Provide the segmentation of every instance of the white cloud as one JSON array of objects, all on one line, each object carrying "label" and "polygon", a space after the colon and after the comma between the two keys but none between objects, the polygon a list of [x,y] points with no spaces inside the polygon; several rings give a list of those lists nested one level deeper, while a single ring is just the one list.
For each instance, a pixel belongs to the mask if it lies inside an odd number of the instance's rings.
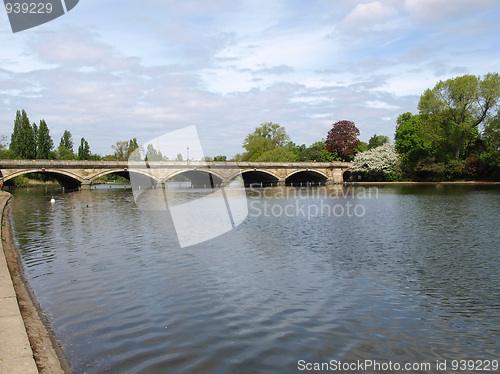
[{"label": "white cloud", "polygon": [[381,23],[398,14],[398,10],[392,6],[383,4],[379,1],[374,1],[374,2],[358,4],[344,19],[340,24],[341,27],[353,28],[356,27],[364,27],[371,26],[378,23]]}]

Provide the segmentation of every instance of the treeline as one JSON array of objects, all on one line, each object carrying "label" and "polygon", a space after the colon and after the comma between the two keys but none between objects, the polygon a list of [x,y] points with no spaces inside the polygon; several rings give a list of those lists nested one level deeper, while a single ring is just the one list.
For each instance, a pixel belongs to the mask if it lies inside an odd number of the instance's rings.
[{"label": "treeline", "polygon": [[373,135],[367,144],[359,140],[359,130],[353,122],[345,120],[334,123],[325,138],[308,146],[294,144],[282,126],[272,123],[263,123],[245,138],[243,145],[245,152],[235,156],[234,161],[275,161],[279,162],[302,161],[353,161],[356,180],[381,181],[439,181],[484,180],[500,181],[500,114],[499,110],[500,88],[500,76],[496,73],[489,73],[482,77],[467,75],[439,82],[433,89],[428,89],[421,95],[418,105],[419,114],[405,113],[396,118],[395,143],[391,145],[389,137],[382,135]]},{"label": "treeline", "polygon": [[363,142],[358,139],[359,135],[359,130],[352,121],[343,120],[335,123],[323,139],[315,142],[308,147],[304,144],[298,145],[292,141],[286,132],[286,129],[278,124],[270,122],[264,123],[257,127],[254,132],[248,135],[244,140],[243,148],[247,151],[241,154],[237,154],[231,161],[283,162],[320,162],[343,161],[352,161],[356,153],[365,151],[374,148],[390,141],[387,136],[379,135],[374,134],[368,143]]},{"label": "treeline", "polygon": [[415,180],[500,180],[500,114],[498,105],[500,96],[500,76],[496,73],[490,73],[482,77],[467,75],[439,82],[433,89],[428,89],[421,95],[418,105],[419,114],[405,113],[398,117],[395,134],[395,146],[401,158],[400,171],[403,177]]},{"label": "treeline", "polygon": [[60,141],[59,145],[56,149],[45,120],[41,119],[38,126],[35,122],[31,123],[24,109],[16,111],[16,117],[14,121],[14,126],[9,145],[7,145],[7,137],[3,137],[0,142],[0,157],[4,159],[65,159],[96,160],[102,157],[92,154],[88,142],[82,137],[76,154],[73,149],[74,145],[71,132],[65,129]]},{"label": "treeline", "polygon": [[57,147],[56,148],[46,121],[42,119],[37,126],[36,122],[31,123],[25,110],[17,110],[12,133],[9,142],[7,136],[0,137],[0,158],[5,159],[42,159],[81,160],[127,160],[131,153],[139,147],[138,143],[136,138],[126,141],[119,141],[111,147],[115,153],[104,156],[92,153],[88,142],[85,138],[81,138],[78,147],[75,152],[73,137],[70,131],[66,129],[63,134]]}]

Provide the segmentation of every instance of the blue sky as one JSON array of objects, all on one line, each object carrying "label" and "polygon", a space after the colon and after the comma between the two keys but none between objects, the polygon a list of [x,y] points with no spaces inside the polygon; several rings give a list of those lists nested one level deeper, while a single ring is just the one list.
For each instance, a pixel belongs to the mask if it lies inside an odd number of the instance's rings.
[{"label": "blue sky", "polygon": [[416,113],[419,96],[439,81],[465,74],[483,75],[489,72],[499,72],[500,4],[497,0],[389,0],[370,1],[340,0],[295,1],[259,0],[245,1],[213,0],[209,2],[165,0],[117,1],[80,0],[79,4],[64,16],[36,28],[13,34],[5,10],[0,10],[0,134],[10,137],[16,110],[25,109],[33,123],[45,118],[57,145],[65,128],[72,132],[76,145],[85,136],[93,153],[110,154],[116,141],[137,137],[141,143],[186,126],[196,125],[206,156],[233,155],[242,151],[243,138],[263,122],[274,122],[284,126],[295,143],[308,145],[325,137],[333,122],[345,119],[354,121],[361,132],[361,140],[367,141],[374,133],[393,137],[397,115],[408,111]]}]

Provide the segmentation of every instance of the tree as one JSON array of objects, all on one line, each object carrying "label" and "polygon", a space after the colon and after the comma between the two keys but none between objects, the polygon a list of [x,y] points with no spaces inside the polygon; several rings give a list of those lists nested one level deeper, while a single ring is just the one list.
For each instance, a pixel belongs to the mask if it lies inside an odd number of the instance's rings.
[{"label": "tree", "polygon": [[59,146],[57,151],[59,160],[60,159],[74,159],[75,155],[73,151],[73,144],[72,135],[70,131],[69,130],[65,130],[62,137],[61,138]]},{"label": "tree", "polygon": [[496,73],[488,73],[482,80],[480,76],[466,75],[440,82],[432,89],[427,89],[421,96],[418,107],[426,129],[426,134],[436,145],[445,147],[452,152],[453,157],[457,160],[461,157],[464,144],[473,130],[488,119],[491,110],[495,108],[500,96],[500,76]]},{"label": "tree", "polygon": [[27,117],[26,113],[23,108],[22,112],[17,109],[16,116],[14,122],[14,126],[13,131],[11,135],[10,149],[14,155],[14,157],[18,157],[21,152],[22,146],[21,127],[24,117]]},{"label": "tree", "polygon": [[481,154],[476,157],[479,164],[477,167],[477,175],[485,179],[494,180],[500,180],[500,111],[498,111],[496,115],[489,119],[482,134],[482,138],[485,150]]},{"label": "tree", "polygon": [[35,128],[31,125],[28,117],[24,109],[21,111],[17,110],[13,131],[11,138],[10,149],[15,157],[23,159],[36,159],[36,137],[35,135],[36,125]]},{"label": "tree", "polygon": [[0,159],[9,159],[14,158],[13,153],[9,148],[8,143],[8,137],[4,135],[0,136]]},{"label": "tree", "polygon": [[128,142],[124,141],[117,141],[115,145],[112,145],[112,149],[114,150],[114,156],[115,156],[117,160],[125,160],[127,159],[128,149]]},{"label": "tree", "polygon": [[80,145],[78,149],[78,159],[82,160],[86,160],[90,159],[91,155],[90,148],[88,143],[82,136],[81,140]]},{"label": "tree", "polygon": [[487,151],[500,151],[500,110],[494,117],[490,118],[485,126],[482,136],[484,140]]},{"label": "tree", "polygon": [[36,159],[49,159],[51,155],[50,154],[53,149],[54,145],[47,125],[45,121],[41,119],[37,135],[37,152]]},{"label": "tree", "polygon": [[73,143],[71,131],[65,130],[62,137],[61,138],[59,147],[64,147],[68,150],[73,153]]},{"label": "tree", "polygon": [[415,164],[422,159],[432,155],[432,145],[425,135],[421,119],[419,115],[413,115],[409,112],[406,112],[398,117],[396,123],[397,123],[395,135],[395,148],[401,156],[404,163],[411,164]]},{"label": "tree", "polygon": [[384,180],[394,180],[397,167],[399,163],[399,157],[393,145],[389,143],[386,143],[381,146],[356,154],[353,163],[353,171],[365,174],[369,179]]},{"label": "tree", "polygon": [[368,145],[368,150],[375,148],[376,148],[390,142],[389,136],[381,135],[374,134],[369,140]]},{"label": "tree", "polygon": [[159,161],[163,160],[163,156],[160,150],[155,150],[152,144],[148,144],[147,146],[146,155],[146,160],[149,161]]},{"label": "tree", "polygon": [[127,158],[129,158],[135,150],[139,148],[139,147],[138,143],[137,138],[133,137],[135,138],[129,140],[129,142],[127,150]]},{"label": "tree", "polygon": [[359,146],[360,142],[358,138],[360,133],[359,129],[355,125],[353,121],[343,120],[333,124],[332,127],[328,133],[325,145],[327,150],[332,154],[335,150],[343,161],[349,161],[352,159],[356,149]]},{"label": "tree", "polygon": [[257,127],[254,132],[248,135],[245,139],[243,145],[246,151],[243,155],[243,161],[255,161],[266,152],[281,147],[285,147],[290,141],[290,139],[286,132],[285,128],[277,124],[270,122],[266,122]]},{"label": "tree", "polygon": [[325,142],[324,140],[313,143],[310,147],[306,147],[305,144],[296,147],[296,151],[298,156],[298,161],[307,162],[307,161],[320,162],[329,162],[339,160],[336,152],[332,153],[328,152],[325,147]]},{"label": "tree", "polygon": [[118,160],[125,160],[129,159],[129,157],[133,155],[134,151],[139,148],[139,146],[136,138],[134,138],[127,141],[117,141],[115,145],[112,145],[112,149],[114,150],[114,157]]},{"label": "tree", "polygon": [[261,154],[255,161],[262,162],[293,162],[298,160],[297,154],[289,147],[278,147],[267,151]]},{"label": "tree", "polygon": [[20,155],[19,153],[20,158],[25,159],[36,159],[36,129],[37,129],[35,124],[31,125],[27,117],[23,121],[21,125],[20,134],[21,141],[24,141],[23,146],[22,144]]},{"label": "tree", "polygon": [[401,158],[401,169],[407,178],[412,179],[417,179],[421,180],[436,174],[437,170],[435,152],[431,142],[426,136],[421,116],[407,112],[399,116],[396,121],[395,142],[395,147]]}]

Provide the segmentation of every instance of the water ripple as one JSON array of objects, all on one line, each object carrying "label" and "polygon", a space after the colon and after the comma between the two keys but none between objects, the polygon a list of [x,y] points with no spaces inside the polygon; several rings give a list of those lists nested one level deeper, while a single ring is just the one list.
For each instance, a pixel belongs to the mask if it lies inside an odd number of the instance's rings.
[{"label": "water ripple", "polygon": [[[76,373],[257,373],[296,372],[298,359],[314,362],[380,359],[398,362],[433,362],[437,359],[476,359],[498,358],[500,348],[500,258],[499,207],[498,190],[439,192],[435,189],[382,188],[377,198],[356,201],[363,204],[366,214],[362,217],[250,217],[234,230],[218,238],[186,249],[179,248],[170,217],[166,212],[144,212],[135,207],[130,190],[85,191],[57,196],[57,203],[51,206],[43,194],[17,192],[11,215],[16,239],[28,278]],[[269,199],[268,203],[285,205],[294,202],[286,199]],[[316,200],[304,199],[301,203],[313,204]],[[334,200],[327,203],[338,204],[344,201]]]}]

